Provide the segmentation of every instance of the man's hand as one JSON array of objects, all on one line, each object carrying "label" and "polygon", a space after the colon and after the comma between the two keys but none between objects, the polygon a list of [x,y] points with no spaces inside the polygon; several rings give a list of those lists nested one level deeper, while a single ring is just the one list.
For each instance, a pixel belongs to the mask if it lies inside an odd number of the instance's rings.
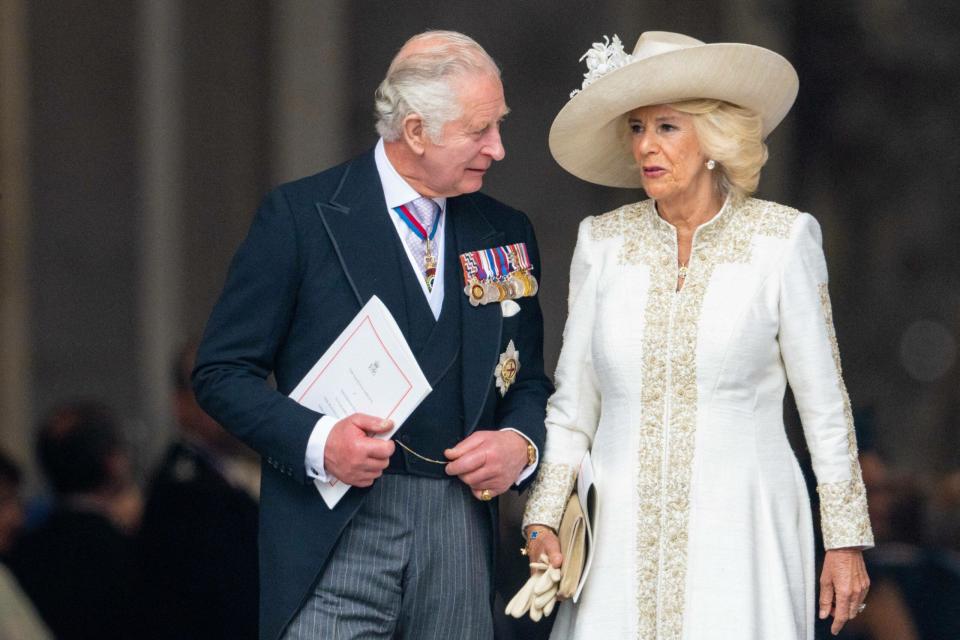
[{"label": "man's hand", "polygon": [[522,470],[527,465],[527,440],[515,431],[476,431],[452,448],[444,451],[444,455],[451,461],[446,467],[446,474],[457,476],[472,489],[473,495],[480,500],[483,490],[488,490],[491,497],[506,492],[517,480]]},{"label": "man's hand", "polygon": [[395,446],[393,441],[369,437],[377,434],[389,431],[393,422],[362,414],[352,414],[336,423],[330,431],[324,449],[324,468],[328,474],[347,484],[358,487],[368,487],[380,476],[387,467]]}]

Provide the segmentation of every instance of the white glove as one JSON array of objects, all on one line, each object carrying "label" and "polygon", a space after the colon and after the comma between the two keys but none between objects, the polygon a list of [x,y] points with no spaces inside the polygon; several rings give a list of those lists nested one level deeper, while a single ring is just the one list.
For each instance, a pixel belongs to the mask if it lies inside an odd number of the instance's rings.
[{"label": "white glove", "polygon": [[559,568],[550,567],[547,555],[541,554],[539,562],[531,562],[529,566],[534,570],[529,579],[507,605],[505,613],[519,619],[529,611],[530,619],[537,623],[542,617],[551,615],[556,603],[556,596],[559,584],[561,573]]}]

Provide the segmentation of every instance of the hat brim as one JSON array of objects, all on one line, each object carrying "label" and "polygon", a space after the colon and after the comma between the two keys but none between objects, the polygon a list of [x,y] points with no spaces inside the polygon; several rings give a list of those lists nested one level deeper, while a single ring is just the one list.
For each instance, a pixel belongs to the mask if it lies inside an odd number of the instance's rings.
[{"label": "hat brim", "polygon": [[782,121],[796,98],[799,83],[796,71],[785,58],[765,48],[739,43],[713,43],[671,51],[632,62],[603,76],[575,95],[556,116],[549,133],[549,149],[556,160],[566,171],[589,182],[607,186],[632,188],[641,187],[641,177],[631,150],[625,114],[639,107],[703,98],[723,100],[755,111],[762,117],[764,139]]}]

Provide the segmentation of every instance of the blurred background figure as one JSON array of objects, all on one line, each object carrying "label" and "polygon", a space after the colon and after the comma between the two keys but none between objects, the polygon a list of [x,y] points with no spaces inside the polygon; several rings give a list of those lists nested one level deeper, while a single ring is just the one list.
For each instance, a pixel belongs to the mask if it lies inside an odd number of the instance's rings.
[{"label": "blurred background figure", "polygon": [[[952,478],[960,478],[956,472],[937,477],[928,483],[916,476],[893,469],[875,445],[872,410],[857,411],[856,419],[858,432],[864,434],[860,459],[876,546],[864,554],[872,581],[866,609],[843,630],[839,637],[843,640],[955,640],[960,638],[960,555],[956,546],[950,546],[951,534],[960,534],[960,483]],[[818,637],[828,638],[825,632]]]},{"label": "blurred background figure", "polygon": [[9,571],[4,563],[17,538],[24,521],[24,511],[20,494],[21,474],[18,466],[0,450],[0,638],[14,640],[47,640],[53,637],[43,623],[31,602],[23,592],[13,574]]},{"label": "blurred background figure", "polygon": [[20,494],[21,474],[19,467],[0,450],[0,562],[4,561],[12,548],[18,534],[24,523],[24,510]]},{"label": "blurred background figure", "polygon": [[98,403],[80,402],[59,406],[40,424],[36,444],[37,459],[54,495],[53,507],[47,518],[33,530],[26,531],[14,546],[9,562],[21,585],[57,638],[64,640],[97,638],[102,640],[137,637],[133,630],[133,604],[136,600],[136,582],[131,534],[137,529],[142,509],[141,493],[132,478],[130,460],[117,423],[109,410]]},{"label": "blurred background figure", "polygon": [[[934,484],[929,505],[927,509],[926,518],[929,530],[929,538],[934,545],[942,549],[957,562],[960,563],[960,467],[943,474]],[[960,619],[960,600],[958,600],[956,615]]]},{"label": "blurred background figure", "polygon": [[170,444],[149,485],[139,543],[145,610],[152,621],[142,637],[183,640],[228,638],[238,640],[257,638],[258,594],[257,537],[259,468],[255,455],[225,431],[197,405],[189,381],[197,348],[190,342],[177,353],[173,368],[174,395],[173,400],[177,438]]}]

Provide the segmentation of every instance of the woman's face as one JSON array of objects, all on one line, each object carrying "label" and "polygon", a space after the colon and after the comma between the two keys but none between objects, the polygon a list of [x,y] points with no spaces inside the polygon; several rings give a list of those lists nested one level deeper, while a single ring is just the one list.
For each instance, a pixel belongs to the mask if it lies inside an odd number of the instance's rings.
[{"label": "woman's face", "polygon": [[648,196],[659,201],[669,200],[677,196],[691,195],[705,188],[709,190],[712,184],[710,172],[705,166],[706,158],[701,150],[691,115],[679,112],[667,105],[654,105],[636,109],[628,114],[628,123],[631,133],[632,152],[641,172],[642,185]]}]

